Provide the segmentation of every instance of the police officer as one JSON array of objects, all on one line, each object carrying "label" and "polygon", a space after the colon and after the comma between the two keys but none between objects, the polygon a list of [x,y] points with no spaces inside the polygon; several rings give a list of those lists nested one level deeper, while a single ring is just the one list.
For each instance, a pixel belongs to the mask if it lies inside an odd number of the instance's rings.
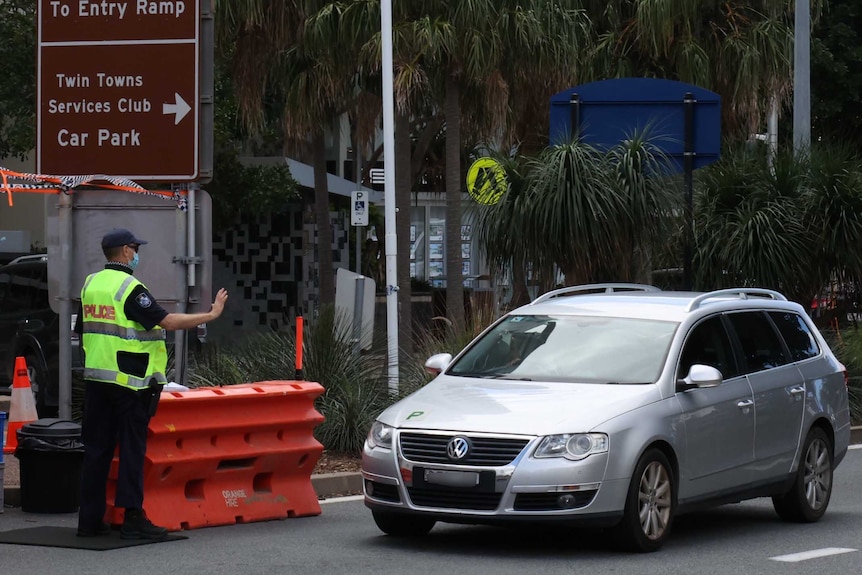
[{"label": "police officer", "polygon": [[143,469],[148,425],[166,378],[165,330],[185,330],[215,319],[221,315],[227,298],[227,290],[219,289],[209,313],[169,313],[160,306],[144,285],[132,275],[139,262],[139,247],[148,243],[125,229],[114,229],[103,236],[101,244],[107,262],[103,270],[88,276],[81,291],[81,302],[76,329],[81,333],[85,358],[84,365],[85,393],[82,432],[84,451],[82,486],[77,535],[83,537],[107,535],[111,526],[104,522],[107,479],[117,443],[120,449],[115,506],[125,509],[124,520],[120,530],[121,537],[128,539],[161,539],[167,536],[167,529],[152,524],[143,511]]}]

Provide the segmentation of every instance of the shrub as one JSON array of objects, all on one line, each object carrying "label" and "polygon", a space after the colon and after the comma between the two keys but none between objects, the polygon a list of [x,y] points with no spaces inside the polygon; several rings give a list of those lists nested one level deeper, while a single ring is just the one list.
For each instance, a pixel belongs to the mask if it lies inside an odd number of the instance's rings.
[{"label": "shrub", "polygon": [[465,329],[460,332],[456,331],[451,322],[443,317],[432,318],[433,324],[425,333],[420,334],[413,352],[402,352],[400,363],[400,381],[399,396],[403,397],[415,391],[430,381],[431,377],[424,369],[424,363],[430,356],[440,353],[448,353],[455,356],[462,350],[486,328],[499,317],[500,313],[494,307],[490,300],[483,304],[474,305],[467,320]]},{"label": "shrub", "polygon": [[[324,415],[325,421],[315,429],[315,435],[327,450],[349,453],[359,453],[367,432],[376,416],[388,403],[384,377],[385,357],[373,350],[369,353],[357,353],[353,341],[351,319],[335,312],[334,306],[324,306],[318,317],[308,322],[303,341],[303,376],[305,380],[321,383],[325,391],[317,400],[316,407]],[[189,387],[228,385],[258,381],[295,379],[296,333],[287,331],[264,333],[250,333],[228,347],[221,345],[208,345],[204,352],[193,359]]]},{"label": "shrub", "polygon": [[831,330],[822,332],[830,346],[838,358],[847,369],[849,380],[848,388],[851,416],[851,420],[854,425],[862,424],[862,333],[857,329],[848,329],[842,332]]}]

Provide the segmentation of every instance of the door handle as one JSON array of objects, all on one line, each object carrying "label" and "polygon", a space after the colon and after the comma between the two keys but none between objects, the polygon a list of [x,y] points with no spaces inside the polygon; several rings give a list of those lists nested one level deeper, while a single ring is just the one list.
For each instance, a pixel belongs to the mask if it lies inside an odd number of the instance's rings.
[{"label": "door handle", "polygon": [[746,410],[754,405],[754,401],[750,399],[746,400],[741,400],[737,403],[737,407],[741,409]]},{"label": "door handle", "polygon": [[790,394],[795,396],[797,395],[804,394],[805,392],[805,386],[803,385],[798,385],[800,386],[795,386],[789,390]]}]

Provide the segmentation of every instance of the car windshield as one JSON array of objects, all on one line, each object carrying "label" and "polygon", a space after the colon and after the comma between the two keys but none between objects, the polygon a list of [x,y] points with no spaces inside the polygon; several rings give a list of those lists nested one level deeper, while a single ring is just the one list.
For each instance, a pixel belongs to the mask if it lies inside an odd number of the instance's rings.
[{"label": "car windshield", "polygon": [[678,323],[674,322],[625,318],[584,316],[512,315],[505,318],[475,343],[447,370],[447,374],[456,376],[544,381],[617,384],[653,383],[659,376]]}]

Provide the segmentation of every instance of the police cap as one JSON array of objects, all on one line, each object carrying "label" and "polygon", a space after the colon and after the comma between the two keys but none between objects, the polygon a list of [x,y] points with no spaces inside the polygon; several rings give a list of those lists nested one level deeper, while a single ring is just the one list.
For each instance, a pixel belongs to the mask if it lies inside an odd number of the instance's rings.
[{"label": "police cap", "polygon": [[103,249],[118,247],[126,245],[143,245],[148,243],[147,241],[136,238],[133,233],[126,229],[120,228],[115,228],[104,235],[102,239],[101,245]]}]

